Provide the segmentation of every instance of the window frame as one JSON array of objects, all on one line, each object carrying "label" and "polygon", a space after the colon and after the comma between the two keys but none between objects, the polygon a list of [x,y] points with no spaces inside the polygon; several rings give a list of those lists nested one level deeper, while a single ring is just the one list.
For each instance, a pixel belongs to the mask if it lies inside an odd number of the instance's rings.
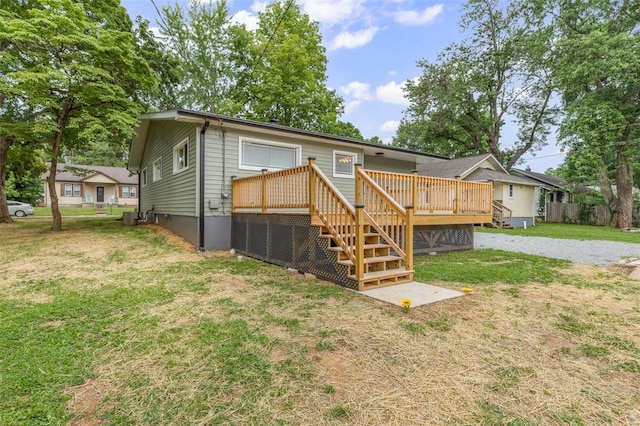
[{"label": "window frame", "polygon": [[161,180],[162,180],[162,157],[158,157],[152,164],[152,175],[153,179],[152,182],[157,182]]},{"label": "window frame", "polygon": [[72,197],[73,195],[73,184],[69,183],[65,183],[64,186],[64,196],[67,197]]},{"label": "window frame", "polygon": [[[73,197],[82,197],[82,185],[80,184],[73,184],[72,187],[72,191]],[[76,188],[77,190],[77,196],[76,193]]]},{"label": "window frame", "polygon": [[240,137],[239,140],[238,170],[245,170],[259,171],[266,169],[269,171],[276,171],[285,169],[289,167],[278,167],[260,166],[248,165],[244,164],[244,144],[246,143],[256,145],[270,146],[295,150],[295,163],[292,167],[296,167],[301,165],[302,151],[302,146],[298,144],[285,143],[259,139],[254,138]]},{"label": "window frame", "polygon": [[146,166],[141,172],[141,186],[146,186],[148,182],[148,174]]},{"label": "window frame", "polygon": [[130,199],[134,199],[137,198],[137,187],[135,186],[130,186],[129,189],[129,197]]},{"label": "window frame", "polygon": [[[346,151],[338,150],[333,150],[332,159],[332,169],[334,178],[348,178],[352,179],[355,178],[355,165],[357,162],[358,154],[355,152]],[[338,162],[336,158],[337,155],[346,156],[350,156],[352,159],[351,165],[352,165],[351,173],[349,174],[337,171],[336,166]]]},{"label": "window frame", "polygon": [[120,198],[130,198],[129,193],[130,187],[128,186],[122,186],[122,191],[121,189],[122,197]]},{"label": "window frame", "polygon": [[[177,174],[189,169],[190,165],[189,156],[189,137],[187,137],[173,147],[173,174]],[[184,147],[184,161],[185,165],[183,167],[179,167],[179,157],[178,152]]]},{"label": "window frame", "polygon": [[515,197],[515,185],[511,184],[509,184],[509,197],[510,199],[514,199]]}]

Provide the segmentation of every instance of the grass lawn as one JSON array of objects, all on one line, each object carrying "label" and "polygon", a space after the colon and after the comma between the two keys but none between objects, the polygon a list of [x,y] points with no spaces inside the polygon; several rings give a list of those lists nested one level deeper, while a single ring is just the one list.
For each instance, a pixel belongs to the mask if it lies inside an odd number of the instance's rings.
[{"label": "grass lawn", "polygon": [[224,252],[197,253],[186,243],[154,225],[127,227],[114,218],[65,218],[63,232],[51,233],[48,219],[19,220],[13,225],[0,224],[0,425],[238,424],[243,425],[548,425],[634,424],[640,416],[640,283],[629,280],[622,269],[572,265],[567,262],[490,250],[421,257],[416,260],[416,279],[450,288],[472,287],[471,294],[406,311],[327,283],[289,274],[285,269],[245,258],[242,262]]},{"label": "grass lawn", "polygon": [[640,232],[624,232],[619,229],[607,226],[593,226],[570,224],[544,223],[539,223],[534,226],[528,226],[527,229],[522,228],[508,229],[501,229],[476,227],[475,230],[480,232],[501,233],[523,236],[533,236],[566,239],[587,240],[602,240],[635,243],[640,244]]},{"label": "grass lawn", "polygon": [[[60,212],[62,216],[96,216],[96,207],[60,207]],[[105,214],[108,216],[122,216],[123,212],[135,211],[136,207],[127,207],[105,206]],[[35,216],[52,216],[51,207],[34,207],[35,211]]]}]

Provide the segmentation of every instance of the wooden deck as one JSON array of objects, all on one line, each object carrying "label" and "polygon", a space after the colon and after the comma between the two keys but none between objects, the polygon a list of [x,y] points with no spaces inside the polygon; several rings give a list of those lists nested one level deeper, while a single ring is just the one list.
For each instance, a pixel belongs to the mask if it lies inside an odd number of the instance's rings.
[{"label": "wooden deck", "polygon": [[[492,185],[488,183],[466,182],[459,179],[445,179],[420,176],[416,173],[404,174],[365,170],[356,164],[355,189],[355,200],[350,203],[316,165],[314,159],[310,159],[307,165],[274,172],[264,170],[261,175],[233,180],[232,212],[253,213],[305,214],[311,216],[311,225],[321,227],[323,237],[331,239],[333,250],[341,252],[337,262],[349,266],[349,276],[357,282],[359,290],[409,281],[413,280],[413,228],[418,225],[457,225],[487,223],[492,222]],[[380,245],[379,250],[372,250],[372,244]]]}]

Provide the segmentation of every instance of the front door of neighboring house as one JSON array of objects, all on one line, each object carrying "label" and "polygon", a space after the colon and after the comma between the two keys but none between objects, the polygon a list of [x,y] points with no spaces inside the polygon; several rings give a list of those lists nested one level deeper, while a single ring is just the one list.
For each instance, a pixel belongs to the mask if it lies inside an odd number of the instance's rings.
[{"label": "front door of neighboring house", "polygon": [[99,204],[100,203],[104,202],[104,196],[105,190],[104,192],[104,187],[100,186],[97,186],[96,189],[96,200]]}]

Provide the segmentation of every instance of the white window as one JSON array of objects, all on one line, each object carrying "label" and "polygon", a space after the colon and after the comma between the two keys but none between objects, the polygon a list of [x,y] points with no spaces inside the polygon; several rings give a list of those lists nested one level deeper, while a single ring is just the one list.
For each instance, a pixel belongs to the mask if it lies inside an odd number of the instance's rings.
[{"label": "white window", "polygon": [[136,187],[132,186],[125,186],[121,187],[121,198],[136,198]]},{"label": "white window", "polygon": [[273,170],[277,170],[295,167],[301,164],[301,153],[302,149],[300,145],[250,139],[240,138],[240,143],[239,168],[247,170],[260,170],[264,169]]},{"label": "white window", "polygon": [[65,184],[64,187],[64,196],[69,197],[73,196],[72,195],[72,184]]},{"label": "white window", "polygon": [[124,186],[123,188],[122,186],[122,198],[129,198],[129,188],[128,186]]},{"label": "white window", "polygon": [[147,184],[147,170],[146,168],[142,170],[141,175],[141,180],[142,186],[146,186]]},{"label": "white window", "polygon": [[79,184],[73,184],[73,196],[76,197],[80,197],[81,195],[81,185]]},{"label": "white window", "polygon": [[185,138],[184,140],[174,147],[173,152],[173,174],[178,173],[185,170],[189,167],[188,150],[188,143],[189,139]]},{"label": "white window", "polygon": [[130,186],[130,190],[129,192],[130,198],[136,198],[136,187],[132,186],[131,188]]},{"label": "white window", "polygon": [[153,183],[162,179],[162,159],[161,157],[154,161],[153,166]]},{"label": "white window", "polygon": [[511,184],[509,186],[509,198],[514,198],[514,186],[515,185]]},{"label": "white window", "polygon": [[355,175],[355,166],[354,166],[357,161],[357,154],[351,152],[339,151],[333,150],[333,177],[344,177],[353,178]]}]

